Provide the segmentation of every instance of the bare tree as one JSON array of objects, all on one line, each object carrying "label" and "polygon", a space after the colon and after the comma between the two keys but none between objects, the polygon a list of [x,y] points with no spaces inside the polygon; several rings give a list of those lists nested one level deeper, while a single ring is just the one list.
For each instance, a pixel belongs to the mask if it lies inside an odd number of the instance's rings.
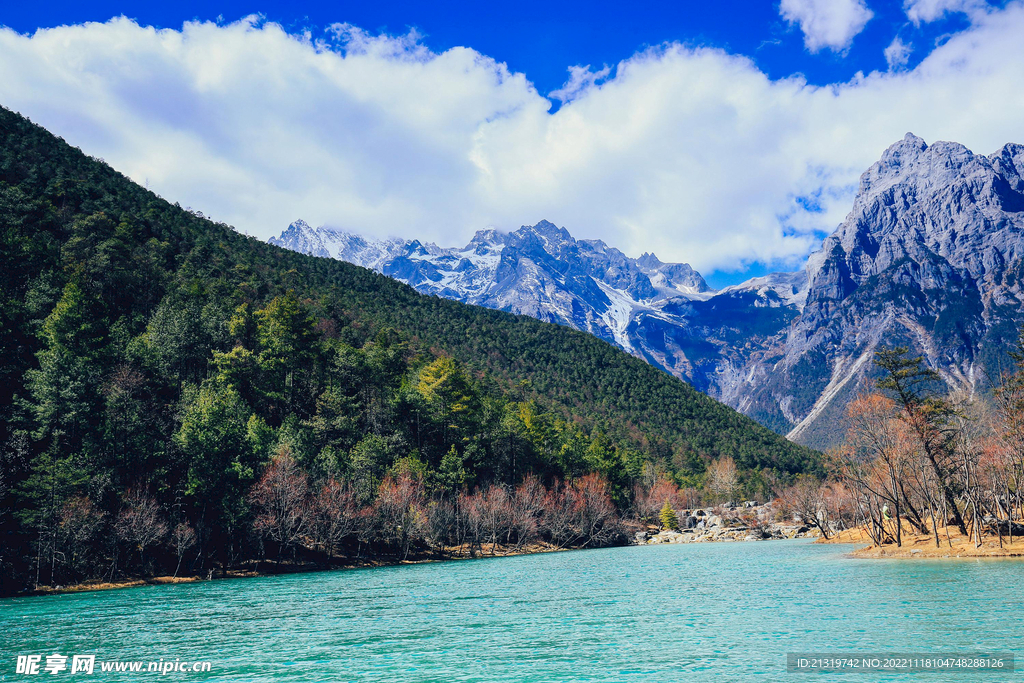
[{"label": "bare tree", "polygon": [[510,531],[515,535],[516,550],[520,549],[534,538],[538,531],[538,518],[542,507],[544,488],[539,479],[534,475],[528,475],[516,489],[510,501],[511,524]]},{"label": "bare tree", "polygon": [[460,493],[457,505],[464,530],[464,541],[469,544],[469,554],[473,553],[475,549],[481,548],[482,541],[485,536],[484,521],[484,497],[479,490],[472,494]]},{"label": "bare tree", "polygon": [[106,514],[97,508],[92,499],[86,496],[79,495],[71,498],[62,505],[58,513],[53,538],[54,549],[53,556],[59,558],[67,566],[71,573],[77,575],[88,561],[88,547],[102,523]]},{"label": "bare tree", "polygon": [[982,492],[978,469],[982,446],[983,437],[976,410],[977,406],[966,392],[960,390],[953,393],[949,420],[952,432],[952,442],[954,450],[953,471],[958,476],[960,493],[965,499],[965,511],[970,511],[970,533],[974,540],[976,548],[982,545]]},{"label": "bare tree", "polygon": [[796,482],[782,491],[779,496],[781,502],[784,509],[799,517],[804,524],[815,526],[819,529],[823,537],[827,539],[831,536],[832,530],[828,522],[827,509],[824,493],[825,486],[812,477],[804,475],[799,477]]},{"label": "bare tree", "polygon": [[688,487],[680,490],[680,505],[686,509],[692,509],[699,506],[701,497],[701,492],[696,488],[692,487]]},{"label": "bare tree", "polygon": [[459,512],[455,505],[444,498],[433,500],[427,505],[426,516],[427,538],[443,556],[447,547],[462,545],[462,540],[460,534]]},{"label": "bare tree", "polygon": [[1006,522],[1006,530],[1009,535],[1009,541],[1012,545],[1014,530],[1011,491],[1014,487],[1013,458],[1004,440],[997,438],[989,438],[983,442],[978,464],[979,486],[985,492],[986,506],[993,511],[994,518],[989,526],[995,530],[1002,548],[1003,542],[1003,517]]},{"label": "bare tree", "polygon": [[897,545],[902,545],[902,530],[905,517],[922,533],[927,533],[927,528],[908,487],[914,467],[924,462],[917,437],[900,416],[900,408],[896,402],[878,393],[872,393],[858,397],[846,410],[851,422],[847,437],[848,455],[852,460],[842,469],[847,482],[861,488],[863,492],[881,500],[878,504],[867,506],[870,514],[876,507],[882,512],[878,518],[871,518],[884,530],[889,517],[893,517],[892,536]]},{"label": "bare tree", "polygon": [[827,519],[835,532],[841,531],[857,525],[857,501],[854,493],[842,480],[826,484],[822,490],[823,503]]},{"label": "bare tree", "polygon": [[1013,358],[1017,361],[1017,372],[1007,373],[1001,377],[995,392],[996,406],[1000,429],[1000,439],[1004,445],[1007,465],[1005,498],[1008,516],[1009,533],[1013,532],[1013,521],[1015,517],[1024,518],[1024,357],[1019,347]]},{"label": "bare tree", "polygon": [[712,462],[707,471],[706,487],[714,496],[715,502],[719,502],[732,496],[736,488],[738,481],[737,468],[733,458],[726,456]]},{"label": "bare tree", "polygon": [[612,539],[619,531],[619,522],[614,504],[610,495],[608,482],[600,475],[593,473],[580,478],[573,482],[568,493],[575,514],[581,540],[583,546],[600,546]]},{"label": "bare tree", "polygon": [[485,490],[482,495],[480,511],[482,515],[482,531],[491,544],[491,554],[494,554],[499,538],[505,538],[511,533],[512,519],[509,496],[504,487],[494,485]]},{"label": "bare tree", "polygon": [[956,412],[948,402],[935,396],[921,395],[922,388],[939,380],[938,374],[923,365],[923,357],[907,358],[908,349],[904,347],[884,349],[876,352],[875,364],[886,373],[877,383],[878,387],[891,393],[900,409],[900,418],[916,436],[926,458],[934,473],[936,482],[955,524],[963,535],[967,536],[967,529],[958,507],[951,482],[951,473],[956,446],[956,429],[949,424]]},{"label": "bare tree", "polygon": [[194,546],[197,539],[197,535],[193,527],[186,521],[182,521],[175,526],[171,533],[170,542],[177,555],[177,564],[173,577],[177,577],[184,556],[190,548]]},{"label": "bare tree", "polygon": [[557,547],[561,548],[570,546],[580,540],[581,533],[576,520],[576,512],[573,498],[567,494],[567,487],[560,486],[556,481],[554,486],[545,493],[542,502],[542,525],[551,542]]},{"label": "bare tree", "polygon": [[283,443],[260,479],[250,491],[249,498],[257,512],[253,527],[258,534],[277,543],[279,560],[286,549],[293,547],[305,531],[307,520],[305,501],[308,488],[308,476],[301,469],[291,455],[290,448]]},{"label": "bare tree", "polygon": [[150,495],[137,489],[128,491],[122,508],[117,517],[114,527],[117,537],[135,548],[139,554],[140,564],[144,563],[144,550],[167,536],[168,528],[158,504]]}]

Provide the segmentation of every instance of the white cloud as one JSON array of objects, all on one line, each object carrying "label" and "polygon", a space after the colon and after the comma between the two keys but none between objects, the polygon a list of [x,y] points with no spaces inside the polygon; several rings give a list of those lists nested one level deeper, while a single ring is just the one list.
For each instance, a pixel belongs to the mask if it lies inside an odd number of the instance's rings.
[{"label": "white cloud", "polygon": [[948,13],[964,13],[973,16],[987,12],[990,8],[987,0],[904,0],[903,7],[909,19],[916,25],[931,22],[941,18]]},{"label": "white cloud", "polygon": [[908,43],[904,43],[900,37],[896,36],[890,44],[884,51],[884,56],[888,65],[891,70],[899,69],[907,65],[911,53],[913,49],[912,45]]},{"label": "white cloud", "polygon": [[847,49],[851,44],[853,39],[874,15],[862,0],[780,0],[780,15],[791,24],[798,24],[804,35],[805,47],[813,53],[826,48],[841,52]]},{"label": "white cloud", "polygon": [[556,113],[525,77],[468,48],[432,53],[413,36],[377,37],[343,25],[320,37],[296,37],[252,19],[223,26],[195,22],[178,31],[143,28],[126,19],[39,31],[31,37],[0,29],[0,100],[170,199],[265,238],[299,217],[371,234],[412,236],[446,245],[464,244],[477,228],[511,229],[547,217],[580,237],[600,238],[634,255],[652,250],[665,260],[688,261],[700,270],[729,269],[751,261],[796,264],[840,222],[850,205],[859,175],[909,129],[927,139],[957,140],[986,153],[1009,141],[1024,141],[1024,8],[1019,2],[986,16],[937,48],[912,70],[870,74],[833,87],[812,87],[799,78],[771,80],[749,60],[717,50],[670,45],[644,51],[616,65],[599,87],[582,72],[562,90],[572,94]]},{"label": "white cloud", "polygon": [[570,79],[563,87],[549,93],[548,97],[559,100],[564,103],[576,98],[599,81],[607,79],[611,72],[611,68],[606,65],[601,70],[591,71],[590,65],[582,66],[569,66]]}]

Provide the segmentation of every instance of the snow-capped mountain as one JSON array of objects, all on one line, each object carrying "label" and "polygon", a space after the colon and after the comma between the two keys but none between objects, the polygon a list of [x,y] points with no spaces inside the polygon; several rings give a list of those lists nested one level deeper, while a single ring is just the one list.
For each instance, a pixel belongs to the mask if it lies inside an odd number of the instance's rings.
[{"label": "snow-capped mountain", "polygon": [[411,240],[373,240],[329,227],[312,228],[301,219],[290,225],[278,238],[271,238],[270,243],[312,255],[337,258],[372,269],[409,284],[420,292],[526,315],[587,331],[632,352],[636,350],[627,329],[639,314],[658,316],[661,308],[675,300],[700,300],[714,294],[700,275],[686,264],[665,264],[649,253],[635,260],[599,240],[575,240],[569,232],[546,221],[505,234],[494,230],[480,230],[464,248],[444,248]]},{"label": "snow-capped mountain", "polygon": [[863,176],[851,213],[799,272],[769,274],[716,292],[687,264],[665,264],[649,253],[634,259],[600,241],[574,239],[566,230],[544,221],[508,234],[481,230],[465,248],[450,249],[403,240],[374,241],[328,227],[312,228],[299,220],[271,243],[301,252],[344,259],[406,282],[420,291],[568,325],[602,337],[795,440],[818,447],[833,445],[843,437],[846,404],[871,383],[873,352],[882,345],[907,345],[935,368],[950,387],[984,392],[989,377],[997,375],[1024,316],[1024,145],[1009,144],[990,156],[977,155],[957,143],[937,142],[930,146],[910,133],[887,150]]}]

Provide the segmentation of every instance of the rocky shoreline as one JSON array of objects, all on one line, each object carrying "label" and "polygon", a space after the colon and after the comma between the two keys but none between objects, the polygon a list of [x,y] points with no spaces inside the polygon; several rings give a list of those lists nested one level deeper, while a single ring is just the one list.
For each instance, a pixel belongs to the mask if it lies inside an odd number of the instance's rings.
[{"label": "rocky shoreline", "polygon": [[753,541],[790,539],[807,537],[816,538],[820,535],[817,529],[792,519],[780,519],[781,515],[772,503],[761,504],[756,501],[747,501],[743,503],[727,503],[720,506],[678,511],[679,528],[656,531],[652,528],[635,533],[634,539],[635,545],[648,545],[682,543]]}]

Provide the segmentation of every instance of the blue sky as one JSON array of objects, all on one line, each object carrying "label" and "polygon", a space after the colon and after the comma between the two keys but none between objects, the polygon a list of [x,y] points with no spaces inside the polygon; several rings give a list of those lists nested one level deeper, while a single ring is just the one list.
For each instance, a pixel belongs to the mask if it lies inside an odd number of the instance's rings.
[{"label": "blue sky", "polygon": [[[722,1],[666,3],[501,3],[65,2],[8,4],[0,13],[0,103],[20,111],[162,194],[265,239],[298,217],[372,234],[425,238],[447,245],[464,243],[475,228],[510,229],[548,217],[582,238],[600,237],[632,255],[653,250],[665,260],[689,260],[717,287],[774,269],[796,268],[851,207],[858,174],[909,129],[932,140],[957,139],[987,154],[1004,142],[1024,139],[1020,102],[1019,52],[1021,4],[978,0],[782,0],[778,2]],[[975,111],[967,111],[952,93],[974,91]]]},{"label": "blue sky", "polygon": [[[515,3],[453,2],[189,2],[168,3],[132,2],[82,2],[12,3],[0,13],[1,23],[23,33],[68,24],[107,20],[121,14],[155,27],[179,29],[186,20],[232,21],[257,13],[293,32],[321,29],[337,22],[349,23],[369,31],[402,34],[416,28],[430,48],[438,53],[457,46],[468,46],[507,64],[512,71],[525,73],[543,95],[560,88],[565,81],[568,65],[613,65],[645,47],[675,41],[696,45],[710,45],[750,57],[761,70],[775,80],[798,73],[818,85],[847,81],[856,73],[887,69],[883,52],[896,35],[927,46],[969,26],[965,14],[947,13],[936,21],[914,26],[899,2],[869,2],[873,16],[846,51],[839,53],[826,49],[813,54],[805,49],[801,30],[781,17],[778,2],[750,0],[719,0],[642,3],[602,2],[543,2],[532,0]],[[910,55],[911,68],[929,52],[920,50]],[[994,7],[1006,2],[989,2]]]}]

